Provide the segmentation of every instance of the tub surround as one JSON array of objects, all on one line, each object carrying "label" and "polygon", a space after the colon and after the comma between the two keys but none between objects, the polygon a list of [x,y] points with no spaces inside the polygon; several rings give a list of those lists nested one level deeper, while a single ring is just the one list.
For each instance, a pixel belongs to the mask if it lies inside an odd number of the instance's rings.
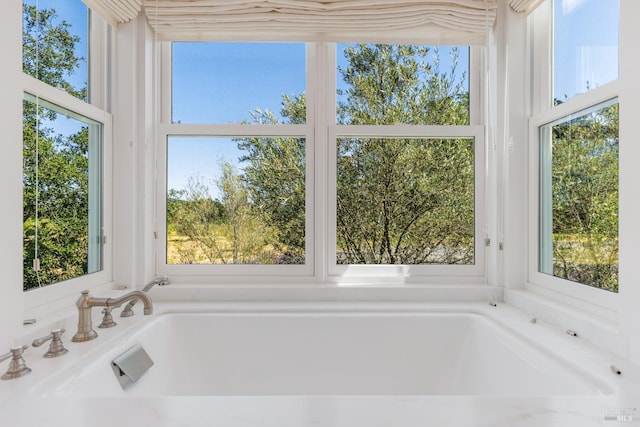
[{"label": "tub surround", "polygon": [[[640,384],[640,369],[623,357],[593,346],[579,337],[573,337],[541,320],[533,324],[529,314],[500,301],[494,308],[486,302],[321,302],[249,302],[220,303],[166,302],[154,297],[155,315],[120,318],[117,327],[101,330],[99,338],[87,343],[70,343],[70,335],[62,336],[70,354],[52,359],[42,358],[43,349],[29,348],[23,356],[33,373],[19,379],[0,382],[0,409],[2,424],[21,426],[46,425],[92,426],[135,425],[180,426],[242,425],[269,426],[413,426],[437,425],[460,426],[595,426],[620,415],[639,420]],[[499,323],[500,327],[528,342],[537,343],[538,349],[571,364],[567,368],[585,372],[604,387],[580,395],[563,393],[556,394],[480,395],[406,395],[246,396],[134,396],[126,398],[101,393],[101,384],[95,384],[95,392],[80,396],[56,395],[53,384],[64,385],[74,382],[86,364],[128,344],[138,329],[171,313],[204,313],[237,315],[263,313],[277,314],[328,313],[367,315],[371,314],[452,313],[471,313]],[[56,320],[55,326],[74,330],[77,314],[70,310]],[[23,336],[21,342],[42,335],[42,324]],[[610,369],[612,364],[622,372],[619,376]],[[497,379],[502,372],[494,372]]]},{"label": "tub surround", "polygon": [[[593,374],[599,366],[588,367],[572,363],[521,338],[481,311],[460,310],[450,307],[396,311],[385,309],[367,310],[362,308],[346,311],[314,310],[166,313],[149,322],[142,322],[122,339],[106,348],[102,355],[56,373],[33,391],[35,395],[77,397],[239,396],[331,396],[360,395],[399,396],[426,395],[468,396],[499,395],[503,396],[612,395],[615,391],[613,385]],[[126,395],[113,380],[110,364],[134,347],[142,347],[153,356],[154,369],[143,376]],[[534,328],[531,322],[523,332]]]},{"label": "tub surround", "polygon": [[251,284],[211,284],[210,280],[204,283],[197,282],[189,283],[178,283],[153,290],[152,295],[154,301],[171,302],[179,301],[242,302],[260,301],[265,302],[370,302],[374,303],[397,302],[436,302],[502,301],[504,288],[489,285],[448,283],[438,284],[418,284],[396,283],[379,284],[365,283],[361,284],[351,283],[345,285],[337,283],[316,283],[302,284],[296,283],[274,284],[261,283]]},{"label": "tub surround", "polygon": [[629,338],[621,333],[618,322],[610,318],[594,315],[569,305],[535,293],[531,291],[505,289],[504,300],[509,304],[533,316],[541,317],[547,323],[561,330],[574,330],[579,334],[580,338],[587,341],[595,346],[625,358],[629,357],[630,353],[629,344]]}]

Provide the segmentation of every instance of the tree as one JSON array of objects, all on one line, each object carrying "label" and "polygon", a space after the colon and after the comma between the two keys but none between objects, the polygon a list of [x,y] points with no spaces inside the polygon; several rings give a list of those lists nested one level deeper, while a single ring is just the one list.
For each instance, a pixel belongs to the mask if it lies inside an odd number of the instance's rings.
[{"label": "tree", "polygon": [[221,202],[227,218],[228,235],[232,244],[232,263],[272,263],[271,256],[265,249],[267,245],[275,240],[270,237],[269,229],[261,220],[260,216],[255,213],[255,208],[249,201],[248,191],[243,178],[230,163],[222,163],[222,175],[218,182],[218,187],[221,191]]},{"label": "tree", "polygon": [[220,202],[213,199],[210,193],[210,185],[198,177],[190,177],[185,189],[179,191],[171,190],[168,197],[168,215],[167,222],[170,228],[182,235],[187,236],[189,240],[186,245],[179,246],[179,263],[201,263],[203,258],[210,263],[220,262],[225,264],[229,261],[224,244],[224,238],[219,226],[225,221],[224,208]]},{"label": "tree", "polygon": [[[338,263],[473,263],[474,213],[474,192],[473,141],[469,139],[441,140],[430,138],[339,138],[338,142],[337,213]],[[428,58],[431,48],[405,45],[380,45],[358,44],[345,48],[348,67],[338,70],[346,87],[337,94],[344,97],[337,107],[338,122],[344,124],[432,124],[452,125],[469,123],[468,96],[463,84],[466,74],[457,72],[458,51],[452,50],[452,69],[440,73],[438,52]],[[302,254],[304,249],[305,187],[305,146],[303,140],[294,138],[245,138],[237,145],[248,153],[241,159],[248,164],[244,169],[251,200],[259,207],[267,223],[276,226],[282,247]],[[291,97],[283,96],[282,113],[285,123],[305,123],[306,97],[299,95]],[[255,123],[277,123],[277,119],[268,111],[256,110],[253,119]]]},{"label": "tree", "polygon": [[617,292],[618,284],[618,135],[619,128],[618,104],[614,104],[580,117],[567,123],[554,126],[552,133],[553,152],[552,161],[553,252],[553,272],[555,276]]},{"label": "tree", "polygon": [[428,263],[451,264],[457,263],[466,264],[473,262],[474,209],[473,202],[473,140],[395,139],[374,139],[339,140],[340,147],[345,150],[338,159],[337,206],[338,262],[352,264],[423,264]]},{"label": "tree", "polygon": [[[24,101],[23,106],[23,148],[24,166],[23,170],[24,270],[23,286],[25,290],[43,285],[68,279],[87,273],[88,267],[88,128],[82,125],[75,134],[66,137],[55,133],[50,124],[56,121],[59,113],[52,109],[39,106],[34,102]],[[80,39],[70,33],[70,25],[64,21],[58,22],[55,10],[36,10],[35,6],[23,5],[23,71],[50,85],[63,88],[74,96],[86,98],[86,87],[75,88],[65,80],[84,60],[75,55],[75,45]],[[32,265],[37,253],[41,268],[37,272]]]},{"label": "tree", "polygon": [[448,72],[440,72],[440,59],[438,49],[424,46],[402,45],[357,44],[345,47],[345,56],[348,62],[346,69],[338,69],[346,86],[346,90],[339,90],[338,95],[346,95],[346,100],[338,103],[338,121],[345,124],[356,125],[426,124],[431,125],[465,125],[469,123],[468,93],[463,83],[467,72],[458,73],[457,66],[459,54],[456,48],[451,51],[452,66]]},{"label": "tree", "polygon": [[[338,262],[349,264],[464,264],[473,263],[474,215],[474,190],[473,141],[469,139],[397,138],[339,138],[338,142],[337,175],[337,224]],[[430,48],[402,45],[372,45],[360,44],[344,49],[349,66],[340,72],[347,87],[343,94],[347,99],[338,105],[339,121],[349,124],[415,124],[446,125],[469,124],[468,95],[463,86],[464,74],[457,76],[457,51],[453,49],[452,68],[448,73],[440,73],[438,52],[429,62]]]},{"label": "tree", "polygon": [[[277,261],[269,247],[276,240],[273,230],[261,221],[261,216],[255,212],[255,207],[249,202],[247,189],[243,178],[229,162],[220,162],[222,176],[215,182],[207,183],[200,177],[190,177],[184,190],[170,190],[167,205],[169,234],[176,233],[180,236],[186,236],[186,240],[174,237],[171,245],[168,244],[169,260],[173,263],[244,264],[271,264]],[[219,198],[214,199],[210,191],[216,186],[219,192]]]},{"label": "tree", "polygon": [[[275,250],[281,254],[279,262],[290,264],[304,263],[305,245],[305,213],[306,191],[305,185],[306,165],[306,144],[304,138],[264,137],[238,139],[238,147],[245,153],[239,160],[245,164],[243,178],[246,183],[249,198],[262,218],[262,222],[277,230],[277,238],[273,243]],[[282,114],[291,123],[305,123],[305,96],[299,95],[292,98],[284,96]],[[258,110],[253,113],[253,122],[274,124],[278,121],[271,112]]]},{"label": "tree", "polygon": [[39,9],[34,5],[23,4],[23,32],[22,36],[23,54],[23,72],[40,80],[52,86],[62,88],[72,95],[85,100],[87,99],[87,89],[86,84],[80,88],[75,88],[67,81],[68,77],[74,73],[85,59],[76,55],[76,45],[80,42],[80,38],[70,33],[71,25],[63,20],[59,21],[55,9]]}]

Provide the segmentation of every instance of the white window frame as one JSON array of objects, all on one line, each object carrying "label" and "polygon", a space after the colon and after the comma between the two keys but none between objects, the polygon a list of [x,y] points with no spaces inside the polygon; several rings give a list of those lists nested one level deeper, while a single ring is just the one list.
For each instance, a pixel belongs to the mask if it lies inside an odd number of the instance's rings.
[{"label": "white window frame", "polygon": [[[158,274],[173,277],[186,277],[192,279],[199,277],[248,277],[255,281],[256,276],[265,281],[282,281],[294,277],[312,277],[314,273],[313,252],[314,239],[313,230],[314,195],[314,127],[311,121],[314,108],[307,108],[307,124],[276,124],[272,125],[258,124],[192,124],[172,123],[171,113],[172,109],[171,93],[172,89],[172,51],[171,42],[161,42],[161,122],[158,127],[157,153],[157,203],[158,209],[156,222],[157,226],[156,270]],[[206,264],[181,265],[167,264],[167,220],[166,215],[167,199],[167,138],[171,136],[234,137],[299,137],[305,139],[306,161],[305,180],[306,184],[305,247],[306,263],[298,265],[257,265],[235,264],[218,265]],[[307,44],[307,70],[313,70],[315,57],[312,44]],[[313,92],[313,73],[307,73],[306,92],[310,97]]]},{"label": "white window frame", "polygon": [[101,146],[102,192],[101,197],[102,215],[102,268],[97,272],[23,292],[24,312],[32,313],[54,301],[79,294],[83,289],[93,289],[112,281],[112,254],[110,242],[113,221],[112,214],[113,199],[112,182],[112,115],[107,111],[108,105],[110,85],[109,65],[111,61],[111,54],[108,48],[112,35],[108,25],[98,15],[89,12],[90,48],[89,82],[92,103],[87,103],[59,89],[42,82],[33,77],[23,73],[21,83],[23,91],[62,108],[102,124]]},{"label": "white window frame", "polygon": [[591,286],[564,279],[540,272],[540,180],[540,128],[545,125],[571,116],[619,96],[619,84],[617,80],[575,96],[559,105],[553,107],[553,35],[552,31],[553,9],[552,0],[546,0],[529,16],[530,42],[532,103],[531,108],[533,114],[529,120],[529,139],[528,166],[529,170],[528,189],[528,269],[526,289],[565,301],[572,301],[576,304],[587,307],[606,317],[614,318],[619,304],[619,294]]},{"label": "white window frame", "polygon": [[[171,124],[171,42],[161,42],[161,122],[158,127],[157,154],[157,165],[156,272],[177,279],[206,282],[211,276],[235,283],[255,282],[257,276],[262,283],[324,282],[343,283],[429,283],[485,283],[485,252],[484,239],[486,232],[485,161],[485,129],[481,107],[484,103],[481,88],[482,48],[470,47],[469,89],[470,93],[470,126],[353,126],[336,124],[336,43],[307,43],[307,123],[303,125],[178,124]],[[166,179],[167,157],[166,140],[169,135],[184,136],[299,136],[305,138],[307,152],[306,197],[306,265],[167,265],[166,260]],[[337,265],[335,240],[336,190],[336,137],[345,136],[386,136],[432,138],[474,138],[475,186],[475,208],[474,265]]]},{"label": "white window frame", "polygon": [[[406,125],[390,126],[361,126],[337,125],[330,126],[328,143],[329,147],[328,183],[329,195],[327,203],[328,211],[328,240],[327,255],[330,276],[333,280],[348,281],[365,277],[384,281],[401,280],[405,282],[413,280],[423,280],[428,277],[446,277],[459,283],[461,278],[483,277],[485,260],[483,233],[486,224],[484,209],[484,127],[480,126],[410,126]],[[337,264],[336,257],[337,191],[337,138],[346,137],[388,137],[434,139],[474,139],[474,264],[463,265],[424,264],[414,265],[347,265]]]}]

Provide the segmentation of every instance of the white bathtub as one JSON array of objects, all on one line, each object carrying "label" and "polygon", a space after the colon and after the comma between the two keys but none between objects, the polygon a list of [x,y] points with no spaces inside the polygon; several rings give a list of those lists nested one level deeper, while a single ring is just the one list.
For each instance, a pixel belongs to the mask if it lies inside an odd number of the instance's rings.
[{"label": "white bathtub", "polygon": [[[521,333],[479,311],[429,310],[392,312],[357,312],[313,311],[309,312],[165,313],[141,320],[134,326],[109,338],[101,348],[72,366],[61,370],[33,389],[40,396],[84,397],[257,396],[508,396],[512,397],[593,396],[610,395],[615,391],[606,381],[557,354],[554,342],[533,344],[527,336],[542,325],[525,324]],[[127,392],[121,388],[111,368],[111,361],[134,344],[141,344],[156,364]],[[555,336],[556,341],[571,340],[566,336]],[[100,336],[95,342],[81,345],[99,345]]]}]

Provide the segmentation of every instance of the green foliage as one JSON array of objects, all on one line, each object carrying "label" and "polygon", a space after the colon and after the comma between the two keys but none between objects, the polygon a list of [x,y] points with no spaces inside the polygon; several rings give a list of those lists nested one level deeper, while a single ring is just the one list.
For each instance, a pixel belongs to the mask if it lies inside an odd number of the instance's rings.
[{"label": "green foliage", "polygon": [[[184,191],[170,193],[168,205],[168,227],[189,239],[194,245],[186,250],[187,243],[173,242],[168,245],[168,251],[177,251],[176,247],[181,245],[181,254],[170,257],[169,262],[268,264],[278,263],[295,264],[305,263],[305,140],[301,138],[273,137],[237,138],[237,144],[244,154],[238,159],[244,166],[240,173],[227,163],[220,164],[221,178],[215,183],[194,182],[192,177]],[[304,123],[306,119],[305,95],[285,96],[283,98],[283,113],[291,123]],[[258,124],[274,124],[278,121],[271,112],[259,110],[252,111],[252,122]],[[208,218],[201,213],[207,203],[217,203],[220,209],[218,216]],[[219,200],[214,200],[209,191],[215,187],[220,193]],[[197,254],[208,254],[203,257]]]},{"label": "green foliage", "polygon": [[[264,223],[277,230],[278,240],[272,243],[275,249],[281,254],[279,262],[294,263],[304,263],[305,243],[305,201],[306,145],[304,138],[257,137],[238,140],[238,147],[245,153],[239,160],[245,164],[243,178],[246,183],[249,197]],[[292,122],[304,122],[306,109],[304,96],[298,96],[292,99],[284,96],[282,114]],[[262,123],[277,123],[275,117],[269,112],[256,111],[254,115],[254,121]]]},{"label": "green foliage", "polygon": [[70,30],[71,25],[65,21],[58,19],[55,9],[37,9],[35,5],[29,5],[23,4],[23,33],[22,37],[23,53],[23,72],[40,80],[52,86],[62,88],[72,95],[87,101],[87,87],[75,88],[66,80],[80,65],[86,59],[76,56],[75,50],[76,44],[80,42],[80,38],[71,34]]},{"label": "green foliage", "polygon": [[23,289],[27,290],[36,287],[40,284],[48,284],[70,279],[80,276],[87,273],[88,244],[87,239],[87,233],[78,232],[86,228],[86,219],[82,218],[71,219],[67,218],[39,218],[38,223],[38,256],[42,269],[36,274],[33,268],[32,261],[35,257],[35,218],[27,218],[24,222],[23,227],[24,251],[23,249],[24,269]]},{"label": "green foliage", "polygon": [[552,185],[554,275],[571,280],[613,291],[618,291],[618,134],[619,129],[618,104],[614,104],[566,123],[553,127]]},{"label": "green foliage", "polygon": [[[249,203],[247,189],[242,178],[229,163],[221,163],[223,174],[216,184],[204,182],[200,177],[190,178],[185,189],[179,191],[170,190],[167,200],[167,210],[168,236],[173,232],[188,237],[187,241],[174,240],[168,247],[168,262],[184,264],[271,264],[277,260],[269,249],[269,244],[275,240],[274,231],[262,223],[253,206]],[[220,200],[214,199],[209,190],[215,186],[221,191]]]},{"label": "green foliage", "polygon": [[[337,228],[338,262],[346,264],[469,264],[474,262],[473,244],[474,234],[474,152],[472,140],[448,140],[393,138],[340,138],[337,142]],[[346,100],[338,105],[339,121],[348,124],[374,124],[381,125],[404,124],[452,125],[469,124],[468,94],[462,83],[464,76],[456,75],[457,51],[453,50],[452,67],[448,73],[440,72],[438,53],[429,58],[430,48],[400,45],[371,45],[361,44],[344,49],[350,66],[340,71],[347,86]]]},{"label": "green foliage", "polygon": [[232,248],[232,263],[268,263],[269,255],[264,253],[264,249],[271,241],[268,229],[261,220],[260,216],[255,214],[256,206],[249,202],[249,197],[244,178],[228,163],[222,163],[222,176],[217,184],[222,194],[221,200],[231,233]]},{"label": "green foliage", "polygon": [[[24,269],[23,288],[26,290],[80,276],[88,272],[88,148],[89,132],[86,126],[80,127],[78,132],[69,136],[57,134],[45,124],[55,122],[59,113],[49,108],[38,107],[32,102],[26,100],[23,104],[23,255]],[[65,80],[79,65],[82,60],[74,55],[75,45],[79,40],[69,32],[70,25],[63,21],[57,23],[56,10],[40,10],[37,14],[35,6],[23,5],[23,71],[50,85],[63,88],[74,96],[86,99],[86,88],[75,89]],[[36,255],[40,262],[40,271],[34,271],[33,262]]]},{"label": "green foliage", "polygon": [[348,264],[473,264],[474,191],[473,140],[346,138],[338,141],[341,152],[338,157],[337,208],[338,262]]},{"label": "green foliage", "polygon": [[[349,264],[475,264],[474,142],[472,138],[436,139],[426,136],[418,138],[394,137],[339,137],[337,141],[337,262]],[[618,123],[617,104],[554,130],[553,175],[554,273],[559,276],[612,290],[617,289]],[[348,65],[338,71],[345,84],[337,106],[338,123],[350,125],[469,125],[469,94],[464,85],[465,74],[457,72],[457,50],[452,52],[452,67],[443,73],[437,49],[417,46],[360,44],[347,46],[345,53]],[[243,153],[241,172],[227,177],[227,184],[217,183],[232,198],[219,202],[220,213],[211,222],[216,224],[213,230],[203,232],[213,235],[231,226],[235,230],[268,227],[271,232],[257,235],[256,253],[273,247],[279,262],[291,263],[304,262],[305,234],[305,140],[293,137],[252,137],[236,140]],[[285,96],[282,102],[283,123],[306,124],[306,100],[304,95]],[[277,119],[270,111],[255,110],[251,122],[259,124],[277,124]],[[240,240],[234,232],[233,237],[218,237],[211,245]],[[235,220],[246,215],[258,220],[258,226]],[[176,227],[187,217],[170,215],[172,227]],[[214,262],[221,262],[223,255],[217,255]],[[191,204],[197,199],[187,198]]]},{"label": "green foliage", "polygon": [[[339,138],[338,143],[338,225],[338,262],[415,264],[424,263],[473,263],[474,191],[473,140],[448,140],[389,138]],[[347,46],[345,53],[349,66],[339,72],[346,85],[342,101],[337,106],[338,122],[345,124],[412,124],[453,125],[469,123],[468,94],[463,84],[466,75],[456,72],[458,51],[452,51],[452,68],[442,73],[437,49],[403,45],[360,45]],[[304,139],[291,137],[253,137],[238,139],[238,146],[244,153],[240,160],[243,166],[241,174],[254,215],[274,230],[274,238],[269,244],[278,254],[277,263],[304,263],[305,252],[306,146]],[[306,123],[306,98],[302,95],[283,96],[281,112],[285,123],[297,124]],[[275,124],[279,122],[271,112],[258,109],[252,113],[252,124]],[[171,227],[179,227],[175,221]]]},{"label": "green foliage", "polygon": [[338,123],[355,125],[364,124],[390,125],[395,124],[459,125],[469,124],[468,93],[463,84],[466,73],[457,74],[458,50],[452,50],[452,68],[447,72],[441,72],[439,54],[437,48],[433,48],[434,55],[428,56],[433,49],[425,46],[399,45],[360,44],[347,46],[344,52],[349,64],[346,69],[338,69],[347,87],[346,91],[338,93],[346,96],[346,100],[338,105]]},{"label": "green foliage", "polygon": [[167,222],[172,225],[175,231],[188,237],[195,243],[197,250],[193,248],[191,254],[182,253],[182,257],[186,257],[183,263],[198,263],[198,251],[212,264],[219,258],[224,263],[227,259],[219,242],[219,233],[217,225],[221,223],[223,208],[220,202],[214,201],[210,195],[209,186],[197,177],[191,177],[188,182],[186,188],[180,191],[172,190],[168,197],[168,215]]}]

